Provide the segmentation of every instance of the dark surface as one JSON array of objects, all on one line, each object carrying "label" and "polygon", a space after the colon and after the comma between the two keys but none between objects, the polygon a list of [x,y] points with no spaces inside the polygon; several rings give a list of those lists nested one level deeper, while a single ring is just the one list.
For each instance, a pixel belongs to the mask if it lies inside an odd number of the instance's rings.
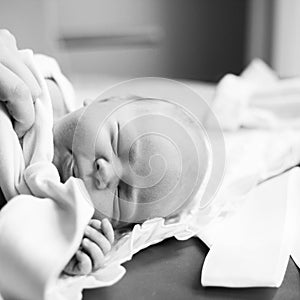
[{"label": "dark surface", "polygon": [[0,210],[6,203],[6,201],[2,192],[1,188],[0,187]]},{"label": "dark surface", "polygon": [[160,299],[171,300],[184,299],[253,299],[258,300],[262,299],[285,300],[289,300],[300,299],[300,283],[299,272],[292,260],[290,260],[283,284],[279,289],[273,288],[256,288],[240,289],[218,288],[205,288],[201,286],[200,279],[203,262],[208,249],[200,240],[194,238],[183,242],[173,239],[169,239],[157,245],[155,245],[136,254],[131,261],[125,264],[127,272],[120,282],[111,287],[84,291],[84,300],[103,300],[108,299],[112,300],[119,299],[125,300]]}]

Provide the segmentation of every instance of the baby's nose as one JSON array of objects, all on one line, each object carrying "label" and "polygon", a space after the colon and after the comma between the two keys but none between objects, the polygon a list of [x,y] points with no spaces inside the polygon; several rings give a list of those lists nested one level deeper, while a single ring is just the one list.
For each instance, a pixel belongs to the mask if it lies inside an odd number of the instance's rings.
[{"label": "baby's nose", "polygon": [[100,189],[110,188],[118,184],[119,179],[114,166],[111,162],[107,161],[106,159],[100,158],[101,159],[96,160],[96,179],[95,177],[96,182],[96,186],[99,190]]}]

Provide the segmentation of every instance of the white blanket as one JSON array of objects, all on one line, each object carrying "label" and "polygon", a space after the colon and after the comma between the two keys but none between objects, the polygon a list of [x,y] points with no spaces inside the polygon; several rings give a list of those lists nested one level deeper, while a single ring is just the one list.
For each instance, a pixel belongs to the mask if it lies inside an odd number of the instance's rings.
[{"label": "white blanket", "polygon": [[[34,126],[24,135],[22,148],[14,131],[9,117],[4,107],[0,105],[0,127],[1,151],[0,184],[8,203],[0,212],[0,290],[2,295],[10,299],[54,299],[47,294],[56,286],[56,281],[64,267],[80,245],[84,229],[93,214],[94,210],[82,181],[71,177],[65,184],[61,184],[58,172],[52,163],[53,151],[52,122],[52,113],[51,102],[46,84],[40,70],[36,66],[35,75],[42,88],[42,95],[36,100],[35,105],[36,120]],[[27,59],[34,60],[31,52],[23,52]]]}]

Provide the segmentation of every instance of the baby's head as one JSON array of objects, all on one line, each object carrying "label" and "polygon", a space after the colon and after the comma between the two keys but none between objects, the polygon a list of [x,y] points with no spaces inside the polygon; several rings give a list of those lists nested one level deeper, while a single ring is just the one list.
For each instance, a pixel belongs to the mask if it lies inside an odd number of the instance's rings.
[{"label": "baby's head", "polygon": [[130,97],[125,99],[116,97],[102,100],[97,99],[89,105],[67,115],[54,124],[54,139],[55,149],[54,162],[59,171],[62,181],[66,181],[71,176],[77,177],[83,180],[95,207],[95,218],[108,217],[116,225],[127,223],[137,223],[153,217],[165,217],[172,216],[191,203],[205,177],[209,161],[208,146],[201,128],[195,119],[181,107],[170,102],[157,99]]}]

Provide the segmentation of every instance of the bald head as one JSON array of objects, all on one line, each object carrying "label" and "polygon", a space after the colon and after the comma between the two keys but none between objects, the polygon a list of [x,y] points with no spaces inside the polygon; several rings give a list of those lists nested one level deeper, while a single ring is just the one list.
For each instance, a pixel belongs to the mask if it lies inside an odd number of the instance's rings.
[{"label": "bald head", "polygon": [[85,108],[70,114],[58,122],[54,132],[55,138],[55,162],[63,179],[75,176],[83,180],[94,204],[97,218],[107,217],[117,222],[136,223],[155,217],[167,217],[187,206],[191,201],[202,183],[208,168],[209,160],[209,149],[204,131],[190,112],[175,104],[164,100],[133,97],[125,98],[115,98],[101,100],[97,99]]}]

